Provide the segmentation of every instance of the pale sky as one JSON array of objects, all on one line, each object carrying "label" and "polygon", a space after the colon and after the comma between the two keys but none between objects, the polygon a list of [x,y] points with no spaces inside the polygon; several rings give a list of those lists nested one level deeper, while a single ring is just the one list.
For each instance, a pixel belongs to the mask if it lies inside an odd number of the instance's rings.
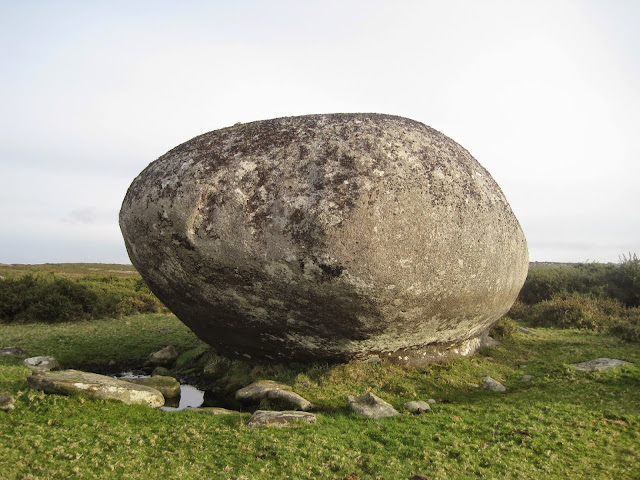
[{"label": "pale sky", "polygon": [[636,0],[432,0],[166,1],[60,1],[0,0],[0,263],[43,263],[76,262],[129,263],[118,225],[118,213],[128,185],[145,166],[170,149],[199,134],[241,122],[315,113],[374,112],[406,116],[435,128],[464,146],[492,175],[503,190],[526,235],[532,261],[617,262],[621,254],[640,253],[640,2]]}]

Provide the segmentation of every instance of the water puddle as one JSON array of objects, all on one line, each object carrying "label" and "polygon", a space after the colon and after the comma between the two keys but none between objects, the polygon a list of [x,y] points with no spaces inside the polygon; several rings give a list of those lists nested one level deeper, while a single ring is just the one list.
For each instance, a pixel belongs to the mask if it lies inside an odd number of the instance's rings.
[{"label": "water puddle", "polygon": [[[160,409],[164,411],[179,411],[191,407],[195,408],[200,407],[204,404],[204,398],[205,392],[192,385],[185,384],[181,384],[180,391],[180,395],[177,397],[165,399],[165,405]],[[150,375],[146,374],[142,371],[135,370],[123,372],[115,378],[150,378]]]}]

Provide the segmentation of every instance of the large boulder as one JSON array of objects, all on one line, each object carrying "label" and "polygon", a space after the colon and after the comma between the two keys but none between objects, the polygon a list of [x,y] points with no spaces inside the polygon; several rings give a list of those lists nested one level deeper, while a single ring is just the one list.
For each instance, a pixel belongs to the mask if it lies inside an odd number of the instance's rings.
[{"label": "large boulder", "polygon": [[500,188],[485,169],[460,145],[424,124],[401,117],[373,114],[334,114],[284,118],[243,124],[204,134],[178,146],[149,165],[131,184],[120,211],[120,224],[131,261],[155,294],[196,334],[223,354],[275,360],[346,360],[378,355],[413,364],[452,354],[467,355],[481,345],[482,334],[511,307],[527,275],[528,255],[525,237]]}]

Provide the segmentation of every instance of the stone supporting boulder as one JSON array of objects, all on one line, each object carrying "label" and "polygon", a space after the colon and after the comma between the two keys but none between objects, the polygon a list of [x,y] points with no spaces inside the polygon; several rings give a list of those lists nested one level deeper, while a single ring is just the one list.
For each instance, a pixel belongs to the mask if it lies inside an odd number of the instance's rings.
[{"label": "stone supporting boulder", "polygon": [[377,419],[399,415],[399,412],[391,405],[370,392],[360,397],[352,396],[348,396],[347,401],[349,407],[359,415],[364,417]]},{"label": "stone supporting boulder", "polygon": [[263,426],[285,427],[300,423],[316,423],[316,416],[312,413],[297,411],[274,411],[256,410],[247,423],[247,427],[252,428]]},{"label": "stone supporting boulder", "polygon": [[335,114],[283,118],[249,123],[207,133],[180,145],[150,164],[131,184],[120,210],[120,224],[130,259],[154,293],[201,338],[223,355],[277,361],[344,361],[375,356],[401,362],[419,364],[455,355],[468,355],[481,346],[481,335],[511,307],[528,272],[528,253],[524,235],[503,194],[489,173],[461,146],[436,130],[410,119],[380,114]]},{"label": "stone supporting boulder", "polygon": [[116,400],[131,405],[146,405],[154,408],[158,408],[164,405],[164,397],[159,391],[153,388],[116,379],[108,376],[74,370],[63,370],[46,372],[34,371],[27,379],[28,383],[31,388],[43,391],[50,394],[81,395],[91,398],[109,400]]}]

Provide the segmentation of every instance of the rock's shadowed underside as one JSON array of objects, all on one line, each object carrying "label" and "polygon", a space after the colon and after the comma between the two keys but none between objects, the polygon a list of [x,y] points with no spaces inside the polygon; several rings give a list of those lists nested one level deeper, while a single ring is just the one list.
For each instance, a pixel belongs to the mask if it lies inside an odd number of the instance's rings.
[{"label": "rock's shadowed underside", "polygon": [[489,326],[509,310],[523,283],[529,266],[525,237],[501,190],[489,174],[462,146],[424,124],[404,118],[377,114],[336,114],[293,117],[242,124],[202,135],[180,145],[149,165],[132,183],[121,207],[120,224],[130,258],[154,293],[201,338],[224,354],[275,360],[346,360],[379,355],[416,364],[455,353],[464,355],[474,351]]}]

